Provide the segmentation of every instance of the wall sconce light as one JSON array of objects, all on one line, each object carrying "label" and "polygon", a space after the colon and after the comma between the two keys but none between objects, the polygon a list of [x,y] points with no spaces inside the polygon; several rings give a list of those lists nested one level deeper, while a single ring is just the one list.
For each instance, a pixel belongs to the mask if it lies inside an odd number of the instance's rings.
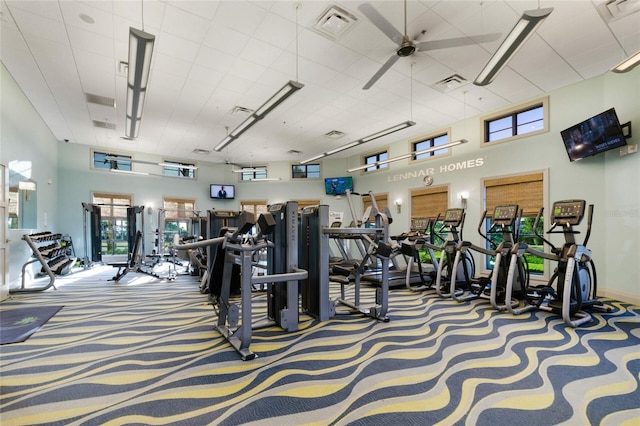
[{"label": "wall sconce light", "polygon": [[136,139],[138,136],[140,120],[141,121],[150,69],[153,48],[155,40],[155,36],[140,30],[130,27],[129,42],[129,58],[127,76],[126,119],[125,134],[127,138]]},{"label": "wall sconce light", "polygon": [[295,81],[290,81],[277,92],[268,100],[232,131],[213,149],[219,152],[236,139],[238,138],[246,131],[264,117],[271,111],[287,99],[287,98],[300,89],[304,87],[304,85]]},{"label": "wall sconce light", "polygon": [[458,194],[461,201],[461,207],[465,209],[466,209],[467,205],[467,201],[469,197],[469,192],[465,191],[463,191]]},{"label": "wall sconce light", "polygon": [[399,214],[401,213],[402,199],[399,198],[395,200],[395,205],[397,209],[397,213]]},{"label": "wall sconce light", "polygon": [[535,31],[536,29],[553,10],[553,8],[545,8],[525,11],[519,20],[475,80],[474,85],[483,86],[491,83],[496,76]]}]

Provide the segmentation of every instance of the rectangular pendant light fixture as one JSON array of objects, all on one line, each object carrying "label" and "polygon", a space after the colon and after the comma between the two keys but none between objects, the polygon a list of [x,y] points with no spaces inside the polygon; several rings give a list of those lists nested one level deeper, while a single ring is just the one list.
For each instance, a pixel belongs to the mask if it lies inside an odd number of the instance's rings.
[{"label": "rectangular pendant light fixture", "polygon": [[530,36],[534,33],[536,29],[553,10],[553,8],[545,8],[525,11],[519,20],[475,80],[474,84],[481,86],[491,83],[496,76],[508,62],[511,58],[522,46]]},{"label": "rectangular pendant light fixture", "polygon": [[158,166],[174,168],[190,170],[198,170],[197,166],[185,164],[175,163],[159,162],[155,162],[140,160],[136,160],[126,157],[121,157],[108,155],[104,157],[106,161],[116,161],[134,163],[153,165],[158,165]]},{"label": "rectangular pendant light fixture", "polygon": [[423,150],[417,151],[407,154],[396,157],[367,164],[352,168],[347,170],[349,173],[389,163],[413,157],[413,156],[420,155],[459,145],[464,143],[468,143],[466,139],[461,139],[445,144],[431,147]]},{"label": "rectangular pendant light fixture", "polygon": [[629,57],[610,70],[617,73],[623,73],[627,72],[631,70],[640,64],[640,51],[639,51]]},{"label": "rectangular pendant light fixture", "polygon": [[129,42],[129,58],[127,76],[126,122],[125,132],[126,138],[137,139],[143,110],[149,75],[155,36],[140,30],[130,27]]},{"label": "rectangular pendant light fixture", "polygon": [[225,137],[214,149],[214,150],[219,152],[236,139],[238,138],[246,131],[279,105],[294,93],[305,86],[297,81],[290,81],[286,84],[261,106],[256,110],[245,120]]},{"label": "rectangular pendant light fixture", "polygon": [[305,164],[319,159],[345,150],[356,146],[365,143],[410,127],[416,124],[415,122],[411,121],[407,121],[394,126],[393,126],[381,131],[372,134],[355,141],[349,143],[340,147],[333,149],[321,154],[316,155],[310,158],[300,161],[300,164]]}]

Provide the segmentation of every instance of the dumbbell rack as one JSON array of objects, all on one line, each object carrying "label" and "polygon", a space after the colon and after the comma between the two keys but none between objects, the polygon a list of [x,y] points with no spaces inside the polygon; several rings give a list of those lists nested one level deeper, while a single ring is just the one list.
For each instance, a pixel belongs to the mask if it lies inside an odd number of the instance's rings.
[{"label": "dumbbell rack", "polygon": [[[61,246],[62,235],[49,232],[41,232],[39,233],[22,235],[22,239],[28,244],[32,251],[33,258],[26,262],[22,268],[21,288],[10,289],[10,293],[31,292],[44,291],[51,287],[56,288],[54,284],[56,274],[60,275],[68,272],[69,268],[76,260],[68,256],[69,248]],[[26,276],[26,268],[31,264],[39,261],[42,266],[41,272],[46,273],[49,277],[49,281],[46,285],[37,287],[27,287],[25,282]]]}]

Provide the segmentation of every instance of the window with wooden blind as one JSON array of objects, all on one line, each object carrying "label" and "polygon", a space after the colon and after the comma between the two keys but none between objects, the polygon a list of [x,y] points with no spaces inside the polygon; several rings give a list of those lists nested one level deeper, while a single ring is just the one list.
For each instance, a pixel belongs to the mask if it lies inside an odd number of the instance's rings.
[{"label": "window with wooden blind", "polygon": [[127,215],[126,209],[132,205],[132,195],[102,193],[93,193],[93,204],[99,206],[101,217],[101,250],[103,255],[124,255],[128,254]]},{"label": "window with wooden blind", "polygon": [[190,219],[196,216],[195,207],[195,199],[185,199],[164,197],[163,200],[163,209],[165,209],[165,220],[171,220]]},{"label": "window with wooden blind", "polygon": [[424,188],[412,190],[411,193],[411,218],[417,218],[421,217],[434,219],[439,215],[443,216],[448,207],[448,186],[440,186],[438,187]]},{"label": "window with wooden blind", "polygon": [[162,252],[166,250],[169,245],[173,244],[174,235],[177,234],[182,238],[192,235],[193,219],[199,216],[199,212],[196,211],[195,200],[191,199],[186,199],[166,197],[163,199],[164,219],[164,227],[163,231],[164,235],[164,246]]},{"label": "window with wooden blind", "polygon": [[[388,193],[382,194],[374,194],[374,195],[379,211],[383,211],[384,209],[388,207]],[[372,202],[371,198],[367,195],[362,197],[363,207],[363,215],[366,210],[371,206],[372,206]],[[376,219],[370,216],[369,221],[375,220]]]},{"label": "window with wooden blind", "polygon": [[242,211],[247,211],[253,213],[257,221],[260,214],[268,212],[268,206],[266,200],[249,200],[247,201],[241,201],[241,207]]},{"label": "window with wooden blind", "polygon": [[543,205],[543,172],[492,179],[488,179],[484,181],[487,216],[491,217],[496,206],[502,204],[517,204],[523,211],[523,216],[535,216]]},{"label": "window with wooden blind", "polygon": [[298,204],[298,211],[300,212],[305,208],[309,206],[313,206],[320,205],[322,201],[318,200],[295,200]]},{"label": "window with wooden blind", "polygon": [[[536,236],[533,227],[537,215],[544,202],[544,174],[540,172],[484,180],[485,198],[485,207],[487,211],[486,230],[490,229],[492,224],[492,217],[496,206],[503,204],[517,204],[522,211],[522,218],[519,225],[519,242],[523,242],[540,251],[544,250],[543,242]],[[544,262],[541,258],[527,254],[524,254],[530,273],[536,275],[544,274]],[[495,258],[485,255],[485,269],[492,269]],[[502,238],[501,234],[489,234],[488,236],[495,244],[499,244]],[[542,234],[544,227],[544,218],[538,223],[538,232]],[[490,248],[487,241],[487,248]]]}]

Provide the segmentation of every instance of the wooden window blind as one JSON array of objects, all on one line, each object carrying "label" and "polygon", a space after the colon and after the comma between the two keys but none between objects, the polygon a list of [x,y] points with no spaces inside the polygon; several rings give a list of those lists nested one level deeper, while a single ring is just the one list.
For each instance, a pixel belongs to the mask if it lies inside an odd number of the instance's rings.
[{"label": "wooden window blind", "polygon": [[434,219],[440,214],[442,216],[448,208],[448,186],[442,186],[436,187],[415,190],[411,191],[411,203],[412,209],[411,216],[412,218],[423,217]]},{"label": "wooden window blind", "polygon": [[495,207],[501,204],[517,204],[523,212],[524,216],[536,215],[543,204],[543,172],[524,175],[506,177],[502,178],[484,180],[487,216],[492,217]]},{"label": "wooden window blind", "polygon": [[296,200],[298,204],[298,211],[300,212],[305,208],[309,206],[313,206],[321,204],[320,200]]},{"label": "wooden window blind", "polygon": [[126,208],[132,205],[132,195],[126,195],[102,193],[93,193],[93,204],[98,205],[100,208],[102,218],[126,218]]},{"label": "wooden window blind", "polygon": [[195,200],[191,199],[167,198],[163,198],[163,207],[166,211],[165,212],[165,220],[170,220],[189,219],[195,217]]},{"label": "wooden window blind", "polygon": [[260,215],[260,214],[268,212],[267,200],[254,200],[252,201],[241,201],[241,207],[242,211],[246,211],[250,212],[254,214],[256,221]]},{"label": "wooden window blind", "polygon": [[[382,194],[374,194],[378,208],[381,212],[384,208],[388,207],[388,193]],[[363,214],[372,203],[371,198],[367,196],[362,197],[363,205]]]}]

